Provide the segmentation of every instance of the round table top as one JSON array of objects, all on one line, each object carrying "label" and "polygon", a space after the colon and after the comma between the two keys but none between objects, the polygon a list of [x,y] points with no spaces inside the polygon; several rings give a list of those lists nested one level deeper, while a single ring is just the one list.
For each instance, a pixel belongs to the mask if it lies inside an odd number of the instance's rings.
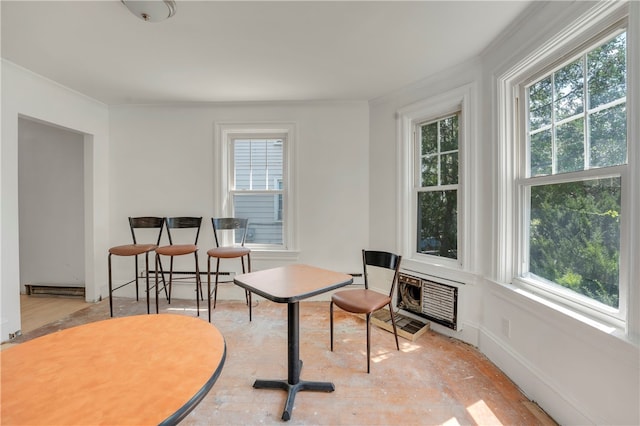
[{"label": "round table top", "polygon": [[86,424],[176,424],[204,397],[220,374],[226,355],[226,346],[223,336],[214,326],[203,320],[179,315],[161,314],[124,317],[95,322],[57,332],[28,341],[0,352],[1,368],[1,391],[0,422],[4,424],[55,425]]}]

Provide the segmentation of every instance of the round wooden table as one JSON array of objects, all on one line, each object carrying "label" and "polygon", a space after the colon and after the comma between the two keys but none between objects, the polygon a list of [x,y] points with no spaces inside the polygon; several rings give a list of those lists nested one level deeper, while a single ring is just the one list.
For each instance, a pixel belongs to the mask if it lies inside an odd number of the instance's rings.
[{"label": "round wooden table", "polygon": [[57,332],[23,343],[0,352],[1,368],[1,395],[0,420],[2,424],[31,425],[112,424],[177,424],[205,397],[222,370],[226,355],[226,346],[223,336],[214,326],[203,320],[179,315],[160,314],[125,317],[95,322]]}]

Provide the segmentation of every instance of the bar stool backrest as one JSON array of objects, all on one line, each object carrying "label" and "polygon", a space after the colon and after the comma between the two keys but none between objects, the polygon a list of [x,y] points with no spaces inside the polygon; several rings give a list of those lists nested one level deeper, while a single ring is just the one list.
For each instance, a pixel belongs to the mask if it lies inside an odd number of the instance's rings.
[{"label": "bar stool backrest", "polygon": [[129,217],[129,222],[131,233],[133,240],[133,244],[138,244],[135,229],[150,229],[152,228],[159,229],[157,240],[154,244],[159,245],[161,238],[164,225],[164,217],[152,217],[146,216],[144,217]]},{"label": "bar stool backrest", "polygon": [[212,223],[216,245],[216,247],[220,247],[225,241],[221,239],[219,234],[223,231],[233,231],[232,245],[240,243],[240,246],[244,246],[246,238],[248,225],[248,219],[242,218],[212,218]]},{"label": "bar stool backrest", "polygon": [[174,238],[176,235],[175,230],[173,236],[172,235],[171,230],[180,229],[195,229],[195,238],[193,244],[197,245],[200,229],[202,217],[169,217],[164,219],[165,220],[169,242],[172,246],[174,243]]}]

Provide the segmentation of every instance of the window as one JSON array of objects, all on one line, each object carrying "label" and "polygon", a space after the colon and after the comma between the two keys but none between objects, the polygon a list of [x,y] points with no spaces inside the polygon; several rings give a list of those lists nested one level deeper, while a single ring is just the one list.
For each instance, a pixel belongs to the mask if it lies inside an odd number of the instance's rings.
[{"label": "window", "polygon": [[467,189],[471,187],[465,179],[470,176],[471,162],[464,161],[474,148],[467,137],[472,134],[475,113],[471,107],[475,97],[475,85],[467,85],[437,95],[424,101],[406,107],[398,111],[399,145],[399,172],[400,214],[399,233],[405,267],[428,273],[431,267],[438,267],[438,273],[434,269],[429,272],[441,274],[443,266],[457,271],[472,267],[464,257],[472,243],[465,235],[465,231],[472,228],[471,216],[465,213],[465,208],[470,205],[471,192]]},{"label": "window", "polygon": [[231,137],[233,163],[233,178],[230,182],[229,192],[234,216],[250,219],[246,242],[250,244],[258,244],[282,246],[284,241],[283,233],[281,201],[284,191],[281,184],[283,172],[283,144],[284,136],[276,138],[256,138]]},{"label": "window", "polygon": [[291,158],[294,129],[294,125],[227,125],[217,125],[220,140],[221,158],[227,158],[220,164],[222,186],[220,197],[223,215],[249,219],[246,244],[255,250],[291,250],[294,245],[293,220],[292,183],[289,177],[291,172]]},{"label": "window", "polygon": [[628,226],[628,185],[633,185],[629,178],[627,92],[627,41],[626,22],[622,21],[590,38],[584,37],[581,46],[550,66],[532,64],[513,87],[517,97],[513,103],[518,111],[514,128],[521,131],[513,134],[518,138],[517,159],[514,180],[516,222],[514,246],[516,255],[513,274],[518,282],[533,290],[584,312],[603,318],[624,321],[627,286],[625,259],[630,247],[623,235]]},{"label": "window", "polygon": [[458,243],[457,239],[458,183],[458,155],[459,151],[458,136],[459,112],[444,118],[417,124],[415,132],[416,136],[416,156],[420,164],[416,168],[417,225],[416,252],[418,253],[456,259]]}]

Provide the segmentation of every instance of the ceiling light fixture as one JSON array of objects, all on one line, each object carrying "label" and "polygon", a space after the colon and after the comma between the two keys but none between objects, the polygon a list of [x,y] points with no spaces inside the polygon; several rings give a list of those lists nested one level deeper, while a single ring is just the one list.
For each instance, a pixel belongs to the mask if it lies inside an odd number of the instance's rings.
[{"label": "ceiling light fixture", "polygon": [[121,0],[124,5],[135,15],[139,18],[147,22],[159,22],[169,18],[175,14],[176,10],[176,4],[174,0]]}]

